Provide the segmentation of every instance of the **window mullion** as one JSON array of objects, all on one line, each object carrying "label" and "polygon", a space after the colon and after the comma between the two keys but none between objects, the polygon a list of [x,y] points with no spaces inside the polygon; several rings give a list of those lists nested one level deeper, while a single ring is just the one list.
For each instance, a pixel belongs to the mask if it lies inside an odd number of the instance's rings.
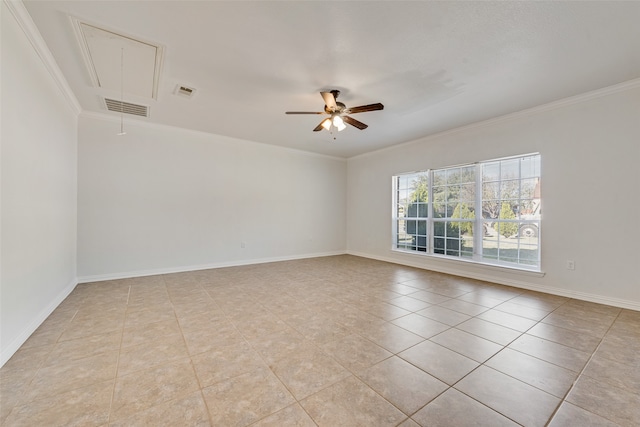
[{"label": "window mullion", "polygon": [[434,239],[433,235],[434,231],[433,222],[433,171],[431,168],[428,172],[428,201],[427,214],[427,253],[432,254],[435,252],[433,250],[434,246]]},{"label": "window mullion", "polygon": [[479,257],[481,260],[483,253],[483,248],[482,246],[484,233],[482,207],[482,163],[476,163],[475,178],[475,228],[476,232],[474,234],[474,258]]}]

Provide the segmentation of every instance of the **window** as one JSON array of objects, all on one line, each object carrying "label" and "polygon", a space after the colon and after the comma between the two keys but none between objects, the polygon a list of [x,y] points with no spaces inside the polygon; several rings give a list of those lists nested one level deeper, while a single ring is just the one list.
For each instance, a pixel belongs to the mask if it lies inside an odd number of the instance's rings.
[{"label": "window", "polygon": [[467,165],[403,174],[394,176],[394,213],[393,221],[394,249],[405,251],[415,251],[427,254],[466,259],[489,264],[509,265],[529,269],[540,269],[540,155],[534,154]]}]

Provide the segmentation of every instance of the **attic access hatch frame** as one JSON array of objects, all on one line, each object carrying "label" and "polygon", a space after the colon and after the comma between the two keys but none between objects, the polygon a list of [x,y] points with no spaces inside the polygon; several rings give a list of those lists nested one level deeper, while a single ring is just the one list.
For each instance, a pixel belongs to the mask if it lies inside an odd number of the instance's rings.
[{"label": "attic access hatch frame", "polygon": [[[125,93],[136,96],[157,100],[159,83],[164,52],[164,47],[158,44],[138,38],[88,22],[76,17],[70,16],[73,27],[80,46],[82,55],[93,85],[98,88],[113,91],[120,91],[120,52],[123,47],[125,53],[130,52],[126,61],[129,65],[125,82]],[[117,58],[105,57],[111,53],[113,54],[117,49]],[[112,64],[116,64],[118,70],[114,70]],[[118,85],[113,84],[117,80]],[[135,66],[131,65],[136,61]]]}]

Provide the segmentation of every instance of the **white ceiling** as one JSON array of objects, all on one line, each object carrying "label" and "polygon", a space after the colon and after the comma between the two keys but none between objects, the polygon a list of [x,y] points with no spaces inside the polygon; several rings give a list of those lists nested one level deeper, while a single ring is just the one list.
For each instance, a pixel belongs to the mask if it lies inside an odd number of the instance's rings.
[{"label": "white ceiling", "polygon": [[[165,47],[157,100],[124,93],[124,101],[150,105],[150,117],[142,120],[342,157],[349,157],[640,77],[640,2],[528,2],[274,1],[24,1],[25,5],[84,110],[118,116],[105,110],[101,96],[120,98],[120,93],[93,86],[69,17],[73,16],[102,27]],[[370,127],[362,131],[350,126],[333,140],[329,132],[311,132],[324,116],[283,114],[287,111],[323,111],[324,103],[318,91],[341,89],[340,101],[350,106],[382,102],[385,110],[353,115]],[[195,87],[197,94],[190,99],[173,94],[177,84]]]}]

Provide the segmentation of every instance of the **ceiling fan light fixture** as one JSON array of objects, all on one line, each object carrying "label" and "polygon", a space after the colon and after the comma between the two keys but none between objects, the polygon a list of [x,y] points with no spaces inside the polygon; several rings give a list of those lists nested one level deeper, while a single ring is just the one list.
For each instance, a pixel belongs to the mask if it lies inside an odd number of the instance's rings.
[{"label": "ceiling fan light fixture", "polygon": [[335,127],[340,131],[344,130],[346,127],[342,118],[338,115],[334,116],[334,117],[332,122]]},{"label": "ceiling fan light fixture", "polygon": [[323,128],[329,131],[330,131],[332,124],[332,123],[331,119],[328,118],[324,120],[321,125]]}]

